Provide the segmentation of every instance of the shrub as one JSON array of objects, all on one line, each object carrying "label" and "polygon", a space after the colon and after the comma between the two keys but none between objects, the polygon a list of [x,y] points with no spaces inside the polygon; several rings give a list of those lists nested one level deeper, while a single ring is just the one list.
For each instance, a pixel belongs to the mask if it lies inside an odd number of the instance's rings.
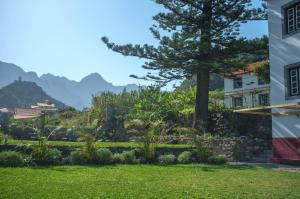
[{"label": "shrub", "polygon": [[123,155],[119,153],[115,153],[114,155],[113,153],[113,163],[120,164],[120,163],[124,163],[125,162],[124,157]]},{"label": "shrub", "polygon": [[192,153],[189,151],[185,151],[183,152],[178,156],[177,161],[182,164],[186,164],[191,163],[192,159]]},{"label": "shrub", "polygon": [[133,151],[125,151],[121,153],[122,157],[121,160],[122,158],[123,163],[128,164],[135,164],[139,162],[135,155],[135,152]]},{"label": "shrub", "polygon": [[214,156],[211,156],[208,160],[208,162],[211,164],[219,164],[217,165],[225,164],[229,161],[228,160],[226,156],[222,154]]},{"label": "shrub", "polygon": [[111,151],[109,149],[105,148],[100,148],[102,149],[98,149],[96,152],[96,154],[97,162],[101,164],[111,164],[113,161],[113,155]]},{"label": "shrub", "polygon": [[195,151],[196,155],[198,161],[201,162],[207,163],[210,157],[213,156],[213,151],[212,147],[208,146],[198,146]]},{"label": "shrub", "polygon": [[1,130],[0,131],[0,143],[1,145],[3,141],[4,142],[5,137]]},{"label": "shrub", "polygon": [[19,167],[24,165],[24,160],[22,154],[19,153],[15,151],[5,151],[0,153],[0,165],[4,166],[5,167]]},{"label": "shrub", "polygon": [[86,163],[86,160],[82,152],[80,151],[72,151],[70,154],[69,158],[69,162],[72,164],[77,165],[81,165]]},{"label": "shrub", "polygon": [[62,156],[62,152],[59,150],[55,148],[56,149],[52,149],[48,150],[46,157],[46,163],[51,164],[59,164],[61,161]]},{"label": "shrub", "polygon": [[170,164],[174,164],[176,160],[176,156],[172,154],[167,154],[169,155],[163,155],[159,156],[158,161],[159,159],[159,163],[166,165]]}]

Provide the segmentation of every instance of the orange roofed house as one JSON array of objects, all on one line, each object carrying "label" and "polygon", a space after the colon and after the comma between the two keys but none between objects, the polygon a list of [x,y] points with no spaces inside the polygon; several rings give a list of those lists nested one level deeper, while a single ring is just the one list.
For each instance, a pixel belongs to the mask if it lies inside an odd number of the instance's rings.
[{"label": "orange roofed house", "polygon": [[230,108],[239,107],[248,107],[265,106],[269,105],[270,85],[261,78],[255,75],[254,71],[260,62],[252,64],[250,64],[243,69],[237,70],[231,73],[230,77],[226,77],[224,80],[224,87],[225,97],[224,102],[225,106]]}]

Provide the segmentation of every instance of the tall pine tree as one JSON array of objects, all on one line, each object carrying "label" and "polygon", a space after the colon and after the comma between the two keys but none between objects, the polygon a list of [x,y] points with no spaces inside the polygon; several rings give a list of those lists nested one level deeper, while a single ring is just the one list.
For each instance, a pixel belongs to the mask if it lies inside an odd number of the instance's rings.
[{"label": "tall pine tree", "polygon": [[102,41],[106,44],[109,49],[127,56],[134,56],[150,60],[141,67],[154,71],[154,73],[149,72],[145,77],[138,77],[132,74],[132,77],[155,81],[164,84],[173,80],[186,78],[195,75],[197,79],[197,89],[195,107],[194,127],[205,131],[207,122],[208,110],[209,77],[211,73],[221,74],[226,74],[236,68],[243,67],[245,63],[243,58],[246,53],[254,53],[259,54],[264,53],[267,48],[267,39],[248,41],[243,38],[237,38],[240,32],[240,25],[250,20],[264,20],[266,17],[263,7],[254,8],[251,4],[251,0],[152,0],[156,3],[164,6],[165,12],[156,14],[153,18],[157,23],[150,28],[153,35],[159,42],[159,46],[147,45],[134,45],[130,44],[124,45],[120,45],[110,42],[107,37],[103,37]]}]

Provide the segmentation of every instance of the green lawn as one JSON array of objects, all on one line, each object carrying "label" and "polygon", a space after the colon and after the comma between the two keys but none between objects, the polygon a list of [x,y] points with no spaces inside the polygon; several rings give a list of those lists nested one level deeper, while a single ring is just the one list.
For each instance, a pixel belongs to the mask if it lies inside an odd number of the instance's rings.
[{"label": "green lawn", "polygon": [[233,199],[237,198],[278,199],[300,199],[300,173],[281,171],[270,169],[266,169],[246,167],[222,166],[194,165],[158,166],[152,165],[121,165],[117,166],[98,167],[88,166],[61,166],[45,168],[0,168],[0,199],[8,198],[15,199],[21,198],[40,199],[87,198],[85,199],[100,198],[156,198],[160,199],[165,198],[171,199],[192,198]]},{"label": "green lawn", "polygon": [[[133,147],[137,147],[138,145],[137,143],[131,142],[98,142],[95,144],[99,147],[124,147],[128,148]],[[82,142],[78,142],[60,141],[48,141],[47,143],[51,146],[82,146],[86,143]],[[183,144],[159,144],[158,147],[161,148],[187,148],[192,147],[191,145]],[[22,140],[8,140],[8,144],[33,144],[37,142],[38,141]]]}]

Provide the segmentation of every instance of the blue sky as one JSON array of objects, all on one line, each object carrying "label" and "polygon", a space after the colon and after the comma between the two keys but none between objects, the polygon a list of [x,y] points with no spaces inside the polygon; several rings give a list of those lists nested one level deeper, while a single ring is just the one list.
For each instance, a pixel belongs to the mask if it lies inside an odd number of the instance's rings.
[{"label": "blue sky", "polygon": [[[153,24],[152,16],[163,9],[150,0],[41,0],[0,0],[0,60],[5,62],[14,63],[20,66],[26,71],[35,71],[39,75],[46,73],[51,73],[55,75],[64,76],[73,80],[79,80],[90,73],[97,72],[110,82],[116,85],[120,85],[130,83],[144,84],[146,83],[129,77],[130,74],[143,75],[146,71],[140,67],[144,61],[137,58],[125,57],[108,50],[100,40],[101,36],[108,36],[111,40],[121,44],[130,43],[152,43],[155,41],[149,31],[149,27]],[[266,22],[254,22],[246,25],[242,27],[242,35],[251,38],[257,37],[267,33],[267,26]]]}]

